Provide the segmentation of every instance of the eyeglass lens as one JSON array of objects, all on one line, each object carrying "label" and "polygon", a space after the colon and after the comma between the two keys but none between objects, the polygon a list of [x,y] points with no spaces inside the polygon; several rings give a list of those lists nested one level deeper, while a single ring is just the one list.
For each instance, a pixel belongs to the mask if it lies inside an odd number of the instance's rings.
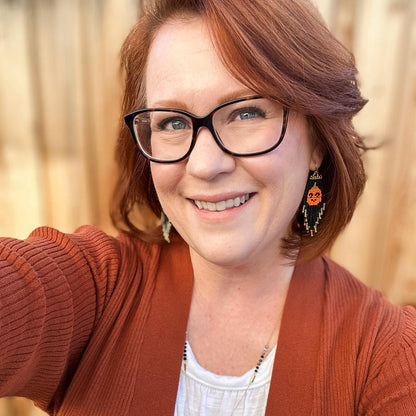
[{"label": "eyeglass lens", "polygon": [[[282,130],[284,114],[283,107],[277,102],[263,98],[256,98],[228,104],[216,110],[212,115],[212,124],[217,136],[217,140],[230,152],[240,154],[252,154],[270,149],[278,142]],[[166,161],[180,159],[189,151],[194,134],[192,118],[180,112],[168,111],[150,110],[137,114],[133,120],[133,124],[137,140],[144,153],[153,158]]]}]

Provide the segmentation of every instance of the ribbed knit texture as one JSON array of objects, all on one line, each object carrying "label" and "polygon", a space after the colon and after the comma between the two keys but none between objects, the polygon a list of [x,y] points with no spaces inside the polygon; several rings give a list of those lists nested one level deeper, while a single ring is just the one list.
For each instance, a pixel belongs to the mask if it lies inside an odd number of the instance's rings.
[{"label": "ribbed knit texture", "polygon": [[316,379],[314,402],[314,415],[341,415],[345,414],[368,415],[416,415],[416,311],[410,307],[401,309],[388,303],[380,293],[369,289],[360,282],[352,278],[348,273],[331,262],[329,266],[329,273],[338,271],[337,279],[328,279],[326,285],[323,328],[322,349],[319,361],[319,375]]},{"label": "ribbed knit texture", "polygon": [[[112,238],[93,227],[84,227],[69,236],[48,228],[37,229],[26,241],[0,238],[0,395],[21,395],[32,399],[51,414],[62,416],[92,416],[173,415],[182,358],[183,345],[192,289],[192,268],[187,247],[181,240],[161,247],[133,241],[126,237]],[[414,309],[392,306],[377,292],[366,287],[329,259],[318,259],[296,268],[285,305],[267,407],[266,415],[323,416],[366,415],[403,416],[416,415],[416,313]]]}]

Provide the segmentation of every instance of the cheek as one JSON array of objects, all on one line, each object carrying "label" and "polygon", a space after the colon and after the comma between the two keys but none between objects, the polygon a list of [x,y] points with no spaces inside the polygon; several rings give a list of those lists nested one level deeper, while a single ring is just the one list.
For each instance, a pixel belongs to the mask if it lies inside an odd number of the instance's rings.
[{"label": "cheek", "polygon": [[308,124],[306,118],[300,114],[293,111],[290,113],[287,132],[281,145],[276,149],[282,156],[281,161],[288,169],[295,170],[302,170],[306,167],[309,171],[309,168],[312,156],[312,144]]},{"label": "cheek", "polygon": [[175,165],[169,165],[159,164],[151,162],[151,173],[158,200],[162,210],[172,223],[176,226],[177,220],[177,212],[180,212],[180,208],[178,204],[178,185],[180,178]]},{"label": "cheek", "polygon": [[171,164],[159,164],[151,162],[151,172],[152,178],[159,200],[163,204],[166,198],[173,194],[177,189],[181,176],[179,171],[178,166]]}]

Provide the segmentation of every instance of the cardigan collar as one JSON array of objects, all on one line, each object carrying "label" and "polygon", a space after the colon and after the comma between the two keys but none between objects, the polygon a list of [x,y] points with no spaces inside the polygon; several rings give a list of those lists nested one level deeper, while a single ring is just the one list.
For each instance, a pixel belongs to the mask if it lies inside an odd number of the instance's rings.
[{"label": "cardigan collar", "polygon": [[[142,349],[144,356],[139,374],[146,375],[144,379],[135,381],[140,384],[139,395],[135,401],[146,415],[150,408],[153,414],[173,414],[176,400],[187,323],[191,300],[193,284],[193,275],[188,246],[176,242],[170,245],[161,247],[160,266],[157,274],[150,312],[144,329],[145,333]],[[318,258],[308,263],[296,266],[289,288],[283,312],[278,344],[267,406],[266,415],[293,414],[300,416],[310,414],[313,403],[314,378],[316,372],[323,310],[325,273],[323,258]]]}]

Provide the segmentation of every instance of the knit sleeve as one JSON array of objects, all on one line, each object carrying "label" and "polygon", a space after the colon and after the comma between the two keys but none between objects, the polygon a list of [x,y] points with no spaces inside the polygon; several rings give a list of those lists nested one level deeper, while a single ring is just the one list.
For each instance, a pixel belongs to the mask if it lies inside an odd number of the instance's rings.
[{"label": "knit sleeve", "polygon": [[69,383],[96,324],[114,287],[119,267],[119,250],[117,240],[111,238],[93,227],[84,227],[74,234],[68,236],[50,228],[37,229],[26,241],[0,238],[0,396],[23,396],[34,400],[44,408],[48,407],[57,391]]},{"label": "knit sleeve", "polygon": [[401,315],[397,320],[397,325],[395,325],[396,318],[391,319],[390,330],[381,335],[379,345],[375,353],[375,357],[366,387],[360,402],[360,415],[371,416],[416,416],[416,310],[411,307],[401,308]]}]

